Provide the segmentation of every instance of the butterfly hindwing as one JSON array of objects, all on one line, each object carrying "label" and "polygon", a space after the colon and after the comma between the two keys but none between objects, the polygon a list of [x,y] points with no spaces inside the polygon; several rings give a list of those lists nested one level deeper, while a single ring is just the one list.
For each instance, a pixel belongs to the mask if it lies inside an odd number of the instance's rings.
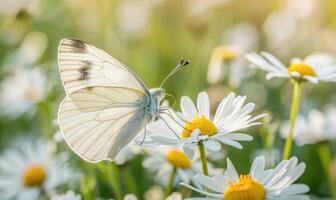
[{"label": "butterfly hindwing", "polygon": [[66,97],[61,104],[59,110],[59,123],[63,136],[68,144],[76,153],[86,160],[92,162],[96,162],[107,159],[113,159],[120,150],[124,146],[133,139],[139,130],[141,130],[146,122],[143,111],[139,106],[145,97],[142,94],[130,89],[117,87],[93,87],[78,90]]}]

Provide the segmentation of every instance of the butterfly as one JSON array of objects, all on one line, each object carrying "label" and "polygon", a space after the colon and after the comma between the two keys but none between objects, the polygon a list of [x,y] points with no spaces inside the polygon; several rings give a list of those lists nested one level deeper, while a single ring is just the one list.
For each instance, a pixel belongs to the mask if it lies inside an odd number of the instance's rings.
[{"label": "butterfly", "polygon": [[161,88],[164,82],[173,74],[185,66],[190,62],[182,59],[178,66],[166,77],[159,88],[149,89],[141,79],[129,68],[102,50],[94,46],[80,40],[74,39],[63,39],[59,44],[58,59],[59,69],[64,88],[65,88],[66,96],[59,106],[58,119],[61,132],[66,142],[75,153],[85,160],[91,162],[98,162],[104,160],[113,160],[124,146],[125,146],[149,123],[159,117],[161,112],[168,108],[160,105],[165,96],[165,91]]}]

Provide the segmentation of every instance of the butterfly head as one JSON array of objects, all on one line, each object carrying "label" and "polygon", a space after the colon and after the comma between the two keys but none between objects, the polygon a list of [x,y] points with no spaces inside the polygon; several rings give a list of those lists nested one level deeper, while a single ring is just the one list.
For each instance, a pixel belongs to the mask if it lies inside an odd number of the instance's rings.
[{"label": "butterfly head", "polygon": [[153,98],[156,99],[158,104],[164,99],[165,95],[165,90],[162,88],[154,88],[150,90],[150,92]]}]

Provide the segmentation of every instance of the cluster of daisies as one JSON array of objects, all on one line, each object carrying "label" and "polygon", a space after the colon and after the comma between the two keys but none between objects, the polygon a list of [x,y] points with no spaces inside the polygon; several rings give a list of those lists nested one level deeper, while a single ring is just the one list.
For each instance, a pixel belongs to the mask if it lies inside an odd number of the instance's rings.
[{"label": "cluster of daisies", "polygon": [[[255,157],[249,173],[238,173],[231,161],[226,155],[225,148],[233,147],[239,149],[243,149],[242,142],[252,141],[253,137],[243,130],[261,124],[266,114],[252,115],[256,104],[246,101],[246,96],[239,96],[232,92],[221,100],[214,114],[211,114],[210,101],[207,92],[199,92],[196,103],[186,96],[182,97],[180,101],[181,112],[171,109],[163,113],[161,118],[148,125],[146,129],[141,131],[133,142],[124,147],[114,162],[118,165],[123,165],[133,159],[135,155],[142,153],[146,155],[142,165],[155,175],[153,180],[165,188],[159,198],[173,200],[182,199],[182,195],[173,191],[178,187],[189,188],[201,196],[192,199],[258,200],[293,199],[302,200],[310,198],[306,193],[310,190],[307,185],[295,183],[304,172],[306,166],[296,157],[278,158],[281,153],[277,152],[277,158],[272,158],[266,154]],[[81,174],[69,165],[67,154],[60,153],[56,154],[54,145],[41,141],[26,141],[18,147],[5,151],[0,159],[0,196],[4,199],[26,199],[31,200],[42,198],[57,200],[78,200],[83,198],[71,190],[71,185],[75,185]],[[251,53],[247,55],[247,60],[251,62],[253,67],[258,67],[268,72],[265,78],[269,79],[277,77],[287,78],[295,84],[301,84],[307,82],[317,83],[321,81],[336,82],[336,62],[332,57],[322,54],[309,56],[302,60],[297,58],[293,59],[288,68],[270,53],[262,52],[261,54]],[[292,131],[292,139],[299,145],[327,142],[336,139],[335,127],[336,109],[332,107],[323,112],[315,109],[309,112],[308,117],[301,114],[283,123],[280,128],[281,136],[287,140]],[[216,168],[212,161],[225,160],[225,156],[227,161],[226,169]],[[229,55],[228,50],[215,49],[216,56],[221,53],[226,60]],[[124,197],[125,200],[136,200],[136,195],[130,194]],[[69,190],[62,193],[57,189],[66,184]],[[60,138],[55,135],[59,143]],[[272,164],[267,163],[272,159]]]},{"label": "cluster of daisies", "polygon": [[[170,109],[163,115],[161,119],[149,125],[146,132],[139,135],[135,142],[138,143],[147,134],[144,144],[153,148],[155,153],[145,160],[144,165],[155,172],[159,181],[167,185],[167,195],[171,190],[171,185],[178,183],[205,196],[191,199],[218,199],[233,200],[296,199],[300,200],[309,199],[308,195],[304,195],[310,190],[307,185],[295,183],[304,172],[305,164],[301,162],[295,157],[288,157],[291,153],[291,143],[293,138],[300,145],[325,142],[336,138],[334,121],[336,116],[334,109],[330,109],[324,114],[316,110],[311,111],[307,120],[301,116],[296,117],[298,110],[301,85],[306,82],[318,83],[322,81],[336,82],[336,61],[333,57],[323,54],[316,54],[309,56],[304,59],[294,58],[287,68],[274,56],[266,52],[259,53],[251,53],[246,56],[252,67],[257,67],[268,72],[265,78],[270,79],[275,77],[288,78],[294,85],[293,101],[290,120],[281,126],[281,134],[287,141],[284,148],[283,159],[273,167],[268,167],[265,156],[260,156],[254,159],[250,172],[239,175],[228,157],[226,170],[217,169],[207,160],[210,155],[221,150],[223,145],[243,149],[241,141],[252,141],[252,137],[245,133],[241,133],[243,129],[262,124],[259,120],[267,115],[263,114],[252,116],[255,105],[251,103],[246,103],[246,97],[241,96],[231,93],[220,102],[214,116],[210,112],[210,106],[208,94],[204,92],[199,93],[196,106],[189,97],[183,96],[180,101],[181,113]],[[214,60],[222,55],[222,59],[234,60],[236,53],[219,46],[214,52]]]}]

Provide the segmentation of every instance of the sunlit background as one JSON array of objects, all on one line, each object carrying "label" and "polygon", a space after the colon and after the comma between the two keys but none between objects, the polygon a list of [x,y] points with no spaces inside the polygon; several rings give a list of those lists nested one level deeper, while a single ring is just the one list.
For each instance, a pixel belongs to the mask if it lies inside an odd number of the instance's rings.
[{"label": "sunlit background", "polygon": [[[53,148],[69,168],[74,171],[63,184],[54,188],[60,193],[71,189],[82,196],[82,199],[99,199],[120,198],[132,192],[140,199],[160,199],[164,188],[152,178],[152,173],[144,168],[142,162],[145,156],[140,153],[113,166],[108,162],[90,164],[82,160],[70,150],[61,137],[57,123],[57,113],[59,104],[65,95],[58,70],[57,59],[57,49],[61,38],[77,38],[88,42],[106,51],[134,70],[150,88],[158,87],[170,70],[177,65],[181,58],[189,59],[191,64],[171,78],[165,86],[166,91],[175,98],[167,98],[175,108],[179,110],[179,98],[185,94],[195,100],[198,93],[207,90],[214,108],[222,98],[232,91],[247,96],[247,100],[256,104],[258,113],[267,112],[270,116],[264,121],[264,125],[246,131],[255,137],[253,142],[245,142],[243,151],[225,146],[225,156],[229,156],[240,172],[248,172],[254,157],[262,154],[269,157],[271,166],[280,160],[284,141],[280,136],[280,132],[289,116],[292,88],[288,79],[265,80],[263,71],[250,68],[244,54],[253,51],[268,51],[277,56],[287,65],[292,57],[302,57],[317,52],[329,53],[336,56],[336,2],[332,0],[276,0],[272,1],[258,0],[118,0],[62,0],[58,1],[26,0],[1,0],[0,7],[0,153],[17,146],[21,146],[28,141],[42,141]],[[323,198],[331,196],[316,143],[302,146],[294,146],[293,154],[307,165],[306,171],[299,182],[307,184],[310,188],[310,195]],[[314,109],[325,112],[336,104],[336,86],[332,82],[317,85],[309,84],[304,85],[299,114],[306,117]],[[215,161],[216,167],[226,168],[225,158]],[[182,187],[176,187],[186,198],[192,192]],[[335,143],[331,141],[329,145],[332,152],[336,153]],[[333,165],[333,179],[336,179],[336,159]]]}]

